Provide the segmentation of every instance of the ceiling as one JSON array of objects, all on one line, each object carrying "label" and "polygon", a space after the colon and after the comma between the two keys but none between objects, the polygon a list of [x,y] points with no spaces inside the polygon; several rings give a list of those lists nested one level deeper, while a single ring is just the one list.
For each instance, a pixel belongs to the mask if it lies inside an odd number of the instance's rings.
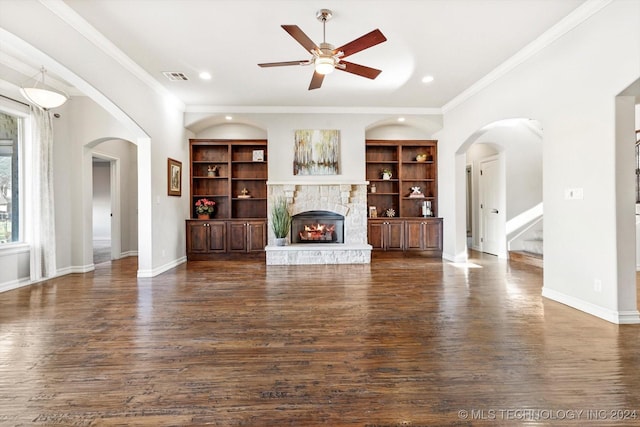
[{"label": "ceiling", "polygon": [[[429,108],[440,108],[583,4],[585,0],[325,0],[64,0],[65,4],[74,10],[187,106],[275,106]],[[338,70],[326,76],[321,89],[307,90],[313,71],[311,67],[298,66],[259,68],[258,63],[307,59],[311,55],[279,26],[283,24],[296,24],[317,44],[322,41],[322,25],[316,18],[316,12],[323,8],[332,9],[333,17],[326,25],[326,41],[338,47],[377,28],[386,36],[387,41],[349,57],[349,61],[379,69],[383,71],[374,81]],[[183,72],[189,81],[169,81],[162,72]],[[212,75],[211,80],[201,80],[198,76],[204,70]],[[434,82],[422,83],[422,77],[432,75]]]}]

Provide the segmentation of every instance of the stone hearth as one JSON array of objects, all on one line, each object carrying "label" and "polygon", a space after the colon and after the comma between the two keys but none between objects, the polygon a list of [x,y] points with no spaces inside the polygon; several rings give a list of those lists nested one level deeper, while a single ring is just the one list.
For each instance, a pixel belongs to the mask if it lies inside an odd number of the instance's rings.
[{"label": "stone hearth", "polygon": [[370,263],[371,257],[371,247],[367,242],[367,227],[366,182],[352,184],[336,183],[309,184],[305,183],[268,183],[269,202],[281,196],[286,198],[290,206],[290,210],[293,215],[303,212],[317,210],[323,210],[337,213],[344,216],[344,243],[339,244],[335,243],[313,244],[314,243],[290,244],[286,246],[275,246],[275,238],[269,226],[269,245],[265,248],[267,265],[345,264],[361,264]]}]

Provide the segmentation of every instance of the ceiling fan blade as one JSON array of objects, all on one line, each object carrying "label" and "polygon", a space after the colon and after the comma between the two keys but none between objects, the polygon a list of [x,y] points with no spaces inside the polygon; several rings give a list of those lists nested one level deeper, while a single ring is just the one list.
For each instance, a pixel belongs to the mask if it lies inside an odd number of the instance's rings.
[{"label": "ceiling fan blade", "polygon": [[346,61],[340,61],[340,64],[345,65],[346,68],[336,67],[336,69],[340,70],[354,74],[371,79],[375,79],[381,72],[381,70],[376,69],[369,67],[353,63]]},{"label": "ceiling fan blade", "polygon": [[363,50],[381,43],[387,40],[386,38],[379,29],[376,29],[367,34],[364,35],[334,50],[335,53],[341,51],[345,54],[341,57],[343,58],[352,55]]},{"label": "ceiling fan blade", "polygon": [[309,61],[307,60],[300,60],[298,61],[274,62],[272,63],[262,63],[258,64],[258,66],[263,67],[274,67],[283,66],[300,65],[304,65]]},{"label": "ceiling fan blade", "polygon": [[322,84],[324,78],[324,74],[321,74],[314,71],[314,73],[308,89],[309,90],[320,88]]},{"label": "ceiling fan blade", "polygon": [[319,50],[319,48],[300,28],[296,25],[280,25],[286,31],[300,44],[310,53],[314,50]]}]

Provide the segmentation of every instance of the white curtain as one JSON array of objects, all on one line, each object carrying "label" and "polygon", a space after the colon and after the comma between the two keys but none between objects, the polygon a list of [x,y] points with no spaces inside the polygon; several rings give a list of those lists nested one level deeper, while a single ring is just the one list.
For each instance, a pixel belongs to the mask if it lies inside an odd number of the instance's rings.
[{"label": "white curtain", "polygon": [[31,280],[33,281],[56,276],[56,255],[53,176],[53,128],[51,112],[31,105],[31,141],[30,148],[27,158],[30,164],[26,171],[28,175],[27,184],[30,188],[27,194],[28,199],[26,211],[28,241],[31,245]]}]

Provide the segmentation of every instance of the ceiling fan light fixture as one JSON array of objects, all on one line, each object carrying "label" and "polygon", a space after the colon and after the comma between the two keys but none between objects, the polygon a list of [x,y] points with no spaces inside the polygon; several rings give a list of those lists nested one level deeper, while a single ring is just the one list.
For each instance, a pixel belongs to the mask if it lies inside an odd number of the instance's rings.
[{"label": "ceiling fan light fixture", "polygon": [[36,83],[31,86],[27,86],[23,84],[20,90],[21,94],[30,102],[44,109],[49,109],[56,108],[64,104],[68,100],[68,96],[64,92],[54,89],[45,88],[45,76],[46,70],[43,66],[40,71],[41,77],[41,81],[39,81],[33,77]]},{"label": "ceiling fan light fixture", "polygon": [[335,65],[335,61],[333,57],[326,57],[322,56],[315,59],[315,71],[320,74],[325,75],[330,73],[334,71]]}]

